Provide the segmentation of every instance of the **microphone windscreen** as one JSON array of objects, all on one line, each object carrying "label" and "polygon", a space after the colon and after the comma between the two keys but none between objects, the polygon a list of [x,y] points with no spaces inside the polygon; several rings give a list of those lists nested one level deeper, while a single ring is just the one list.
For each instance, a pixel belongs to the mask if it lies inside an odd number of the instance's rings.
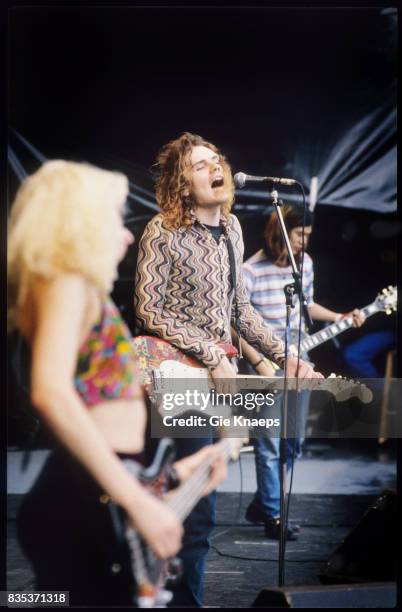
[{"label": "microphone windscreen", "polygon": [[234,180],[235,186],[240,189],[241,189],[245,186],[246,182],[246,178],[247,176],[246,174],[242,172],[239,172],[234,175]]}]

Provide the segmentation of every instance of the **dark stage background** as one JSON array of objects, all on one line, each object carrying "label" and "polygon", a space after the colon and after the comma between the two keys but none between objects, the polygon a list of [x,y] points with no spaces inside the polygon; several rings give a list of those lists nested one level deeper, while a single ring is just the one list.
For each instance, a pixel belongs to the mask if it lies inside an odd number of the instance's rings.
[{"label": "dark stage background", "polygon": [[[233,171],[294,177],[302,181],[308,196],[311,176],[318,176],[319,187],[314,230],[309,251],[314,257],[316,301],[341,312],[371,302],[382,287],[396,283],[396,240],[402,228],[396,213],[396,67],[397,9],[388,8],[188,8],[76,7],[14,7],[9,13],[9,125],[46,157],[82,160],[126,172],[132,182],[128,225],[139,238],[147,220],[154,214],[151,167],[160,146],[183,131],[197,132],[220,147],[231,163]],[[265,215],[270,211],[266,193],[238,193],[234,210],[243,224],[247,258],[260,247]],[[135,244],[122,263],[114,297],[133,330],[132,302],[136,249]],[[10,145],[21,166],[14,162],[9,171],[10,202],[18,185],[17,175],[37,169],[39,161],[10,129]],[[377,315],[367,323],[366,330],[394,326],[394,316]],[[328,342],[316,361],[332,365],[338,351]],[[295,190],[280,190],[280,197],[293,201],[300,197]],[[353,330],[342,335],[341,343],[347,343],[363,332]]]}]

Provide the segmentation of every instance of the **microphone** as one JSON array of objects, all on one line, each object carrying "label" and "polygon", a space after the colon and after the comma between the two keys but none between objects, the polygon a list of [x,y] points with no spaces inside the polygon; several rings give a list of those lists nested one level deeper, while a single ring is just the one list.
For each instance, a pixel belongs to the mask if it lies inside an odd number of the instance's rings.
[{"label": "microphone", "polygon": [[237,188],[242,189],[247,183],[252,182],[262,182],[275,183],[284,185],[291,186],[295,185],[297,181],[295,179],[274,177],[262,176],[258,176],[248,175],[242,172],[239,172],[234,175],[234,181]]}]

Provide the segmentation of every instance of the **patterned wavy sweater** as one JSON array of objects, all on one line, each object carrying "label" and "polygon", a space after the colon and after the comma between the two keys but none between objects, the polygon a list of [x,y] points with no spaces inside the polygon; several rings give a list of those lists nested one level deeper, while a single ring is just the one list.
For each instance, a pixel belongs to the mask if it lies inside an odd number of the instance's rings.
[{"label": "patterned wavy sweater", "polygon": [[282,367],[284,359],[284,345],[251,305],[245,287],[241,268],[243,260],[244,246],[239,220],[232,214],[228,219],[221,217],[224,232],[217,243],[210,231],[193,216],[193,225],[173,230],[164,226],[162,214],[158,214],[147,225],[140,241],[137,264],[135,302],[136,317],[139,325],[145,332],[154,334],[168,341],[180,349],[194,356],[211,370],[218,365],[225,353],[216,343],[220,341],[231,342],[230,328],[235,319],[234,294],[231,284],[229,256],[226,241],[227,235],[232,242],[236,263],[237,300],[239,317],[239,331],[246,341]]}]

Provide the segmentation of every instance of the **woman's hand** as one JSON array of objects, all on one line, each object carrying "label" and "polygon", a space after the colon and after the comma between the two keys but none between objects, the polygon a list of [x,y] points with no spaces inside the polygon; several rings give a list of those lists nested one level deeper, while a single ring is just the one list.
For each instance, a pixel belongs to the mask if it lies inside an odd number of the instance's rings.
[{"label": "woman's hand", "polygon": [[173,556],[180,550],[183,533],[183,528],[177,516],[166,503],[153,496],[144,489],[144,494],[140,496],[133,510],[125,509],[135,528],[151,548],[157,557],[163,560]]},{"label": "woman's hand", "polygon": [[[160,559],[165,559],[174,555],[179,551],[183,534],[183,528],[175,514],[167,504],[152,496],[144,490],[144,494],[136,505],[133,511],[126,510],[137,530]],[[204,461],[209,467],[210,471],[208,480],[202,491],[203,497],[216,489],[219,483],[227,477],[227,470],[225,458],[219,443],[207,446],[190,456],[175,462],[174,466],[181,482],[186,481]]]},{"label": "woman's hand", "polygon": [[212,491],[217,488],[218,484],[224,480],[227,476],[227,468],[225,458],[219,443],[205,447],[190,456],[175,462],[174,466],[181,482],[185,482],[198,467],[204,462],[210,461],[210,472],[207,484],[203,490],[202,495],[204,496],[208,494]]}]

